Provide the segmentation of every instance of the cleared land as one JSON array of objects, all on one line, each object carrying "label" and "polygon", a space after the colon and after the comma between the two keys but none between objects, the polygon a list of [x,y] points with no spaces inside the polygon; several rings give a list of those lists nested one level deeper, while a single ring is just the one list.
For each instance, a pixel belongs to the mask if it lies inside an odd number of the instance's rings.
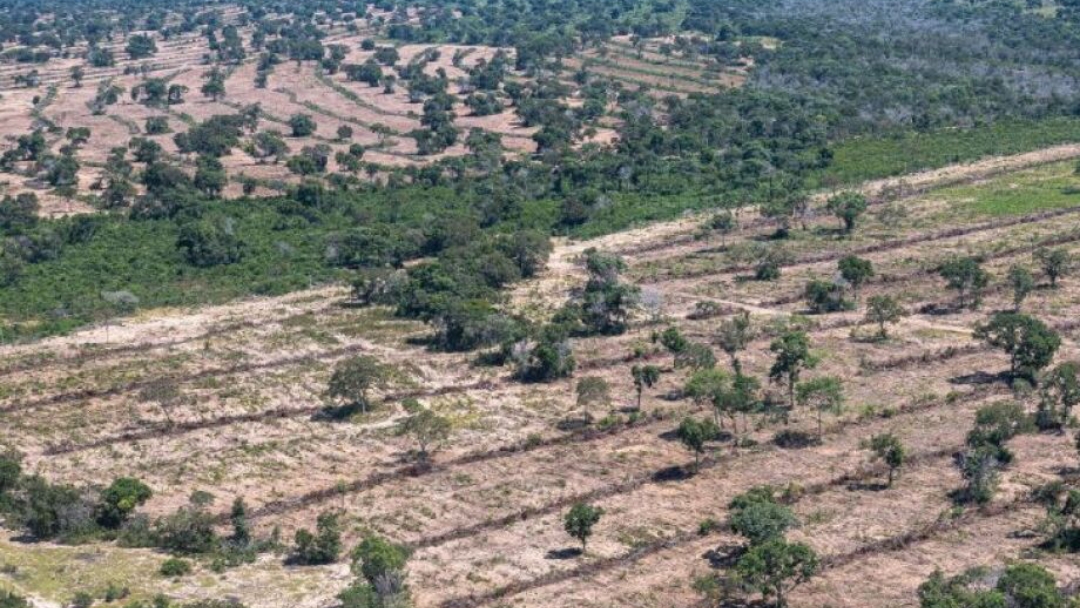
[{"label": "cleared land", "polygon": [[[845,412],[828,420],[822,445],[785,450],[771,441],[782,428],[815,432],[816,420],[799,411],[790,427],[764,419],[752,422],[749,447],[712,443],[697,476],[675,474],[693,458],[670,434],[679,419],[699,408],[677,395],[687,376],[649,338],[658,327],[639,318],[625,336],[574,340],[579,376],[600,375],[614,386],[613,424],[604,431],[568,427],[580,414],[571,381],[539,386],[516,383],[503,369],[474,366],[469,356],[428,352],[412,340],[427,331],[384,310],[347,308],[345,290],[328,289],[203,309],[158,311],[68,336],[0,350],[1,405],[9,442],[27,453],[27,467],[52,479],[79,483],[135,474],[156,490],[145,513],[169,513],[199,489],[215,495],[213,510],[224,515],[233,496],[245,497],[259,533],[279,526],[285,539],[328,509],[343,512],[348,545],[369,529],[415,548],[408,581],[423,607],[504,606],[696,606],[690,580],[716,566],[707,558],[738,542],[724,534],[698,535],[702,520],[724,521],[729,498],[764,482],[792,489],[802,525],[792,536],[812,545],[825,560],[826,570],[792,597],[793,606],[916,606],[915,589],[936,566],[949,573],[1028,555],[1037,541],[1016,533],[1034,528],[1042,512],[1027,500],[1029,489],[1056,478],[1077,457],[1067,435],[1023,436],[1012,444],[1017,461],[1002,473],[1002,490],[987,508],[956,513],[949,495],[961,482],[951,455],[960,450],[978,407],[1012,395],[994,376],[1008,366],[1006,358],[973,342],[971,326],[1012,303],[1004,289],[990,289],[981,310],[924,315],[951,302],[933,268],[952,253],[980,254],[997,282],[1011,263],[1029,263],[1033,248],[1050,242],[1080,254],[1078,178],[1067,161],[1078,149],[1070,147],[911,177],[906,191],[889,182],[866,185],[876,202],[853,238],[842,238],[822,212],[788,243],[794,260],[774,284],[740,280],[746,269],[732,254],[775,228],[747,210],[741,230],[724,242],[695,240],[696,222],[686,220],[589,241],[559,244],[546,275],[519,288],[514,307],[540,317],[584,279],[576,260],[588,246],[620,252],[629,262],[628,277],[663,296],[665,317],[694,340],[710,341],[723,317],[688,319],[696,303],[711,301],[748,310],[763,332],[742,358],[747,373],[764,378],[771,362],[770,337],[794,323],[806,327],[822,363],[812,374],[844,377]],[[218,576],[203,569],[179,582],[139,576],[165,557],[151,551],[28,544],[0,538],[0,558],[17,569],[0,577],[24,592],[49,601],[65,601],[71,588],[125,582],[139,598],[161,592],[191,598],[235,595],[259,607],[325,605],[350,579],[346,567],[283,568],[274,556]],[[910,313],[883,343],[868,341],[861,311],[804,317],[801,289],[809,279],[832,277],[838,257],[855,250],[874,262],[879,276],[861,295],[894,294]],[[337,422],[322,418],[326,380],[335,361],[359,353],[374,355],[408,373],[411,382],[381,396],[376,412]],[[409,441],[392,433],[405,397],[415,397],[454,420],[453,436],[426,470],[412,466]],[[1076,338],[1079,280],[1068,278],[1060,289],[1039,288],[1023,308],[1063,332],[1061,360],[1080,356]],[[559,521],[569,504],[585,499],[607,510],[584,558],[559,559],[570,544]],[[868,490],[884,474],[860,445],[881,431],[896,433],[908,447],[912,461],[890,490]],[[634,346],[666,373],[644,394],[644,416],[634,423],[622,409],[634,400],[630,370]],[[168,412],[139,398],[141,388],[164,377],[191,399]],[[1042,561],[1066,582],[1078,576],[1076,563],[1050,556]],[[880,210],[899,204],[905,216],[883,220]]]}]

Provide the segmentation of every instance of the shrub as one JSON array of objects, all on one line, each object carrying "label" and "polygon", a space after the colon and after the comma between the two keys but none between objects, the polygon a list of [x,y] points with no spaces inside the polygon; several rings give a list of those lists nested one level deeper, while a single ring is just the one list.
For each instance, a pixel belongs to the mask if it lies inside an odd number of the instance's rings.
[{"label": "shrub", "polygon": [[168,558],[160,566],[159,572],[162,576],[171,577],[180,577],[188,575],[192,572],[192,564],[187,560],[179,558]]}]

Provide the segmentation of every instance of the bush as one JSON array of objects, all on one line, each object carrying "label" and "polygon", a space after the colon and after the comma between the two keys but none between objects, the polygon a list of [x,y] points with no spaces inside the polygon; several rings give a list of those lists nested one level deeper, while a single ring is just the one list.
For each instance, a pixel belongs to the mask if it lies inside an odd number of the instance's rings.
[{"label": "bush", "polygon": [[158,572],[163,576],[170,577],[180,577],[188,575],[192,572],[192,564],[187,560],[179,558],[169,558],[162,563]]}]

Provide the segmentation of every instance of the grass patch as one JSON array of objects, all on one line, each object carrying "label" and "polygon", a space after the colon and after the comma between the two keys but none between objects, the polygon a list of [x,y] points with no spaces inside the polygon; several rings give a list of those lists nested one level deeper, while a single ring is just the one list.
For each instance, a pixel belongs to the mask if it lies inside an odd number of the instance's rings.
[{"label": "grass patch", "polygon": [[1080,118],[1057,117],[1039,121],[1004,121],[987,126],[920,133],[909,132],[890,136],[860,137],[836,143],[833,147],[834,157],[832,165],[810,179],[816,186],[848,185],[868,180],[896,176],[957,163],[970,162],[989,156],[1018,154],[1056,145],[1080,141]]},{"label": "grass patch", "polygon": [[983,183],[965,185],[942,189],[935,194],[950,202],[953,211],[967,217],[1020,215],[1080,205],[1080,176],[1075,175],[1075,164],[1071,162],[1061,162],[1041,167],[1007,174]]}]

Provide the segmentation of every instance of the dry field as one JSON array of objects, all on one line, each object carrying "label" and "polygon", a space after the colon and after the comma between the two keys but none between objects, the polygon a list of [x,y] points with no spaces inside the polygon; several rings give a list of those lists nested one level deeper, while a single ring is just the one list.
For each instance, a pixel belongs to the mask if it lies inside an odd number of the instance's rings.
[{"label": "dry field", "polygon": [[[604,376],[614,387],[616,424],[603,431],[574,430],[563,423],[579,416],[571,380],[541,386],[515,383],[503,369],[476,367],[465,355],[432,353],[413,343],[425,327],[393,318],[387,310],[346,308],[344,290],[327,289],[202,309],[157,311],[69,336],[0,349],[0,405],[8,442],[27,453],[27,468],[56,481],[91,482],[128,474],[142,478],[156,493],[143,510],[152,515],[170,513],[196,489],[211,493],[222,516],[235,496],[244,497],[261,534],[279,526],[285,539],[329,509],[344,514],[348,546],[371,530],[414,548],[409,581],[420,606],[651,607],[698,606],[690,580],[716,566],[707,558],[739,541],[724,534],[698,535],[702,520],[724,521],[729,498],[761,483],[792,488],[802,525],[792,536],[812,545],[824,559],[825,570],[791,598],[794,606],[914,606],[916,586],[937,566],[949,573],[1030,555],[1041,511],[1027,500],[1029,490],[1076,466],[1076,452],[1066,435],[1023,436],[1013,443],[1017,461],[1003,472],[1002,490],[988,508],[956,512],[948,494],[962,483],[953,462],[979,407],[1012,395],[1002,383],[986,380],[1006,368],[1007,358],[972,341],[971,327],[991,312],[1011,306],[1005,290],[991,288],[981,311],[946,314],[920,314],[953,298],[930,268],[952,253],[982,253],[996,278],[1012,263],[1029,263],[1034,247],[1051,242],[1080,254],[1080,196],[1062,194],[1060,184],[1077,181],[1064,159],[1078,155],[1077,148],[1062,148],[909,178],[905,195],[893,182],[867,185],[876,203],[853,238],[838,237],[829,218],[816,217],[790,241],[794,260],[775,284],[747,281],[730,251],[773,230],[747,210],[741,231],[726,242],[695,240],[688,219],[585,242],[559,243],[547,274],[519,289],[513,300],[518,310],[539,317],[582,280],[579,254],[592,245],[624,255],[630,266],[627,276],[663,298],[665,315],[691,339],[710,341],[721,319],[688,320],[693,305],[707,300],[750,311],[762,333],[743,358],[747,372],[764,378],[771,362],[768,337],[793,322],[805,326],[823,363],[810,374],[844,377],[846,411],[828,419],[823,443],[802,449],[781,449],[771,439],[784,424],[760,419],[751,426],[752,448],[713,443],[697,475],[672,474],[693,459],[670,432],[696,405],[677,396],[686,376],[648,338],[659,327],[639,318],[625,336],[575,340],[578,376]],[[164,555],[109,546],[67,547],[0,539],[0,560],[16,567],[6,582],[49,603],[65,600],[71,589],[124,581],[139,597],[159,592],[189,598],[235,596],[256,607],[325,606],[350,579],[346,567],[282,567],[279,555],[218,575],[203,568],[180,582],[144,576]],[[838,257],[856,251],[873,260],[879,276],[861,296],[891,293],[911,312],[883,343],[867,341],[861,311],[806,317],[799,294],[807,279],[832,277]],[[376,356],[406,372],[411,382],[381,396],[378,411],[343,422],[321,419],[326,382],[334,362],[360,352]],[[429,469],[416,469],[407,458],[411,445],[392,431],[405,397],[415,397],[454,420],[454,432]],[[1058,290],[1038,289],[1025,304],[1026,311],[1059,328],[1065,342],[1059,360],[1080,356],[1075,337],[1080,279],[1070,278]],[[583,499],[606,509],[586,557],[561,560],[558,551],[571,545],[560,520],[568,506]],[[894,432],[910,450],[911,462],[890,490],[866,490],[884,474],[860,444],[880,432]],[[636,346],[665,371],[659,384],[644,393],[644,418],[632,424],[620,409],[633,403],[630,352]],[[139,398],[141,389],[162,378],[174,382],[191,400],[167,413]],[[1064,582],[1080,578],[1076,562],[1050,555],[1041,560]],[[903,205],[908,216],[886,223],[875,213],[889,205]],[[798,412],[790,427],[813,432],[817,424],[810,412]],[[284,101],[266,96],[268,109]]]}]

